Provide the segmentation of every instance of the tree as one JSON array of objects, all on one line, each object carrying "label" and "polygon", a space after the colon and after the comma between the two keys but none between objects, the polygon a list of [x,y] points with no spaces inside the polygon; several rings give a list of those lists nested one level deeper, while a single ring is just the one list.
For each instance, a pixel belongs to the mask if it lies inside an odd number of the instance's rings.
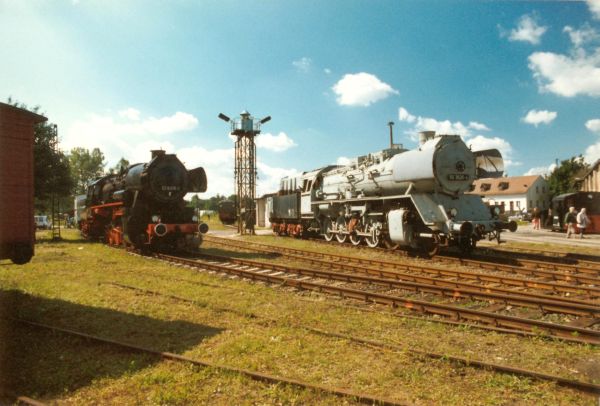
[{"label": "tree", "polygon": [[585,163],[583,158],[580,154],[580,156],[561,161],[560,165],[553,170],[548,179],[550,190],[553,196],[554,196],[566,193],[575,192],[578,190],[577,178],[582,177],[589,169],[589,165]]},{"label": "tree", "polygon": [[90,182],[103,175],[104,168],[105,164],[104,159],[104,155],[98,148],[94,148],[91,152],[87,149],[79,147],[71,149],[71,153],[69,156],[69,161],[71,170],[71,174],[75,184],[74,190],[75,194],[83,194],[86,192],[87,186]]},{"label": "tree", "polygon": [[[47,210],[50,205],[50,198],[54,195],[59,198],[64,198],[70,195],[73,182],[70,174],[68,160],[64,153],[54,147],[57,141],[56,136],[56,129],[54,124],[46,122],[37,125],[34,130],[34,192],[35,204],[37,209],[43,211]],[[7,103],[19,108],[31,111],[37,114],[43,114],[40,107],[29,108],[24,104],[18,102],[9,97]]]},{"label": "tree", "polygon": [[124,173],[127,168],[129,167],[130,163],[128,160],[123,157],[122,157],[117,164],[113,167],[109,169],[109,173],[114,173],[119,174]]}]

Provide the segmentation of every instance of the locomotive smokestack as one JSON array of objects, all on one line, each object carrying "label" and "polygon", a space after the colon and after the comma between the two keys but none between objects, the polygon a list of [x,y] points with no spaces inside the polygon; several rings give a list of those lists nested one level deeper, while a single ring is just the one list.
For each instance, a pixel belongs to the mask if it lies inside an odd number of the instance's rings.
[{"label": "locomotive smokestack", "polygon": [[151,159],[153,159],[159,156],[165,155],[165,151],[163,150],[151,150]]},{"label": "locomotive smokestack", "polygon": [[389,129],[390,141],[390,148],[394,148],[393,137],[393,127],[394,123],[395,122],[392,121],[388,122]]},{"label": "locomotive smokestack", "polygon": [[423,131],[419,133],[419,144],[422,145],[429,140],[434,138],[435,136],[435,131]]}]

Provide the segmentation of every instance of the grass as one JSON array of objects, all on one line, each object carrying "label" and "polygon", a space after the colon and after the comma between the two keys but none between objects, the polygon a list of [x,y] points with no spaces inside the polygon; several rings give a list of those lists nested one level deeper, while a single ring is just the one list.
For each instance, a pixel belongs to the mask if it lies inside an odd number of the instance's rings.
[{"label": "grass", "polygon": [[[595,404],[595,397],[548,383],[456,365],[444,360],[421,359],[403,351],[382,351],[345,340],[317,335],[301,327],[306,326],[379,340],[425,351],[432,351],[536,370],[576,379],[599,380],[591,366],[600,361],[600,351],[590,346],[519,337],[419,320],[398,318],[381,312],[369,312],[346,306],[352,302],[204,273],[134,256],[98,244],[79,241],[75,231],[65,230],[63,242],[52,243],[40,237],[32,263],[24,266],[0,265],[0,299],[7,316],[26,318],[214,362],[351,390],[416,404]],[[4,324],[0,330],[4,360],[0,360],[0,383],[12,392],[59,404],[340,404],[339,398],[281,385],[269,385],[219,370],[164,361],[71,337],[13,324]],[[194,300],[196,304],[117,287],[109,282],[116,282]],[[311,242],[277,239],[278,243],[331,251],[336,247],[313,246]],[[259,241],[274,242],[268,237],[252,237]]]}]

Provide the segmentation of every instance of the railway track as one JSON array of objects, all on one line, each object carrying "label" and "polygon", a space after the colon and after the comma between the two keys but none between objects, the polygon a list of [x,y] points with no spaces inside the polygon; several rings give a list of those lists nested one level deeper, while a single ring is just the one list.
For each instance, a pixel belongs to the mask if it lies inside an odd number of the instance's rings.
[{"label": "railway track", "polygon": [[[196,258],[192,259],[159,254],[158,258],[178,264],[225,273],[243,278],[277,284],[283,286],[288,286],[303,290],[308,290],[379,304],[402,308],[421,313],[436,315],[469,324],[480,323],[497,327],[532,332],[539,332],[545,336],[581,343],[600,344],[600,332],[586,328],[576,326],[551,323],[528,318],[518,317],[490,311],[476,310],[456,305],[441,304],[428,301],[412,299],[401,296],[342,286],[338,283],[359,282],[364,284],[368,280],[358,275],[352,275],[333,272],[296,269],[291,270],[278,265],[263,267],[256,263],[241,263],[229,258],[225,261],[217,260],[213,258],[202,259]],[[571,307],[565,303],[547,303],[548,306]],[[513,297],[512,300],[523,303],[528,299]],[[393,280],[386,280],[382,283],[397,283]],[[371,278],[371,284],[377,279]],[[323,282],[325,278],[329,283]]]},{"label": "railway track", "polygon": [[[543,312],[568,314],[577,316],[592,317],[600,317],[600,307],[581,301],[561,297],[552,299],[547,296],[528,293],[517,294],[513,291],[457,282],[453,282],[399,273],[395,271],[376,270],[377,277],[369,274],[369,269],[355,266],[350,267],[353,272],[347,273],[336,271],[300,268],[260,261],[203,254],[201,258],[223,262],[228,261],[232,263],[253,268],[267,269],[277,272],[352,283],[358,283],[379,285],[391,289],[395,288],[414,291],[420,293],[430,293],[455,299],[464,298],[471,300],[492,301],[501,302],[505,304],[539,309]],[[329,267],[330,263],[322,260],[320,264]],[[410,282],[404,279],[412,279]],[[344,267],[345,271],[349,267]]]},{"label": "railway track", "polygon": [[[292,327],[304,329],[316,334],[328,337],[339,338],[363,345],[388,350],[402,352],[408,352],[415,356],[426,358],[440,359],[470,367],[479,368],[526,377],[554,382],[560,385],[594,393],[600,393],[600,385],[561,377],[556,375],[547,374],[525,369],[504,365],[469,359],[463,357],[418,350],[404,346],[397,345],[360,337],[328,331],[294,323]],[[141,293],[155,296],[158,295],[192,304],[199,304],[196,300],[176,296],[160,292],[118,283],[108,283],[108,284],[126,289],[137,291]],[[253,318],[259,318],[263,320],[262,325],[269,326],[279,321],[276,319],[256,315],[252,315]],[[249,316],[232,309],[221,308],[218,310],[231,312],[245,316]]]},{"label": "railway track", "polygon": [[[377,397],[340,388],[334,388],[293,379],[258,372],[214,363],[209,361],[190,358],[175,353],[165,352],[143,347],[128,343],[89,334],[71,329],[59,327],[22,319],[13,319],[15,321],[28,326],[77,337],[88,340],[121,348],[129,351],[151,355],[158,358],[176,362],[217,369],[231,373],[245,376],[253,380],[269,383],[284,384],[299,388],[306,389],[353,400],[364,404],[373,405],[398,406],[403,405],[397,401]],[[585,389],[587,385],[581,381],[580,389],[588,391],[594,388]]]},{"label": "railway track", "polygon": [[[457,254],[450,253],[437,255],[430,260],[436,262],[451,263],[477,267],[483,269],[502,270],[512,272],[516,268],[524,268],[538,270],[537,274],[544,274],[544,271],[550,271],[556,273],[563,273],[571,275],[576,275],[578,280],[587,277],[600,277],[600,263],[577,262],[559,259],[549,256],[537,256],[533,259],[519,257],[513,252],[507,251],[503,251],[501,255],[478,254],[474,254],[467,258],[462,257]],[[366,247],[361,245],[343,244],[325,241],[321,239],[314,239],[319,243],[337,246],[342,246],[354,249],[363,250],[375,250],[397,256],[404,257],[408,256],[409,252],[401,249],[397,250],[392,250],[378,247],[374,248]],[[492,252],[497,253],[501,250],[491,249]],[[550,278],[553,273],[546,273]],[[510,257],[506,255],[510,253]]]},{"label": "railway track", "polygon": [[[569,274],[551,272],[551,278],[543,271],[541,276],[536,272],[516,267],[509,267],[508,272],[504,266],[497,267],[493,265],[483,269],[490,271],[497,271],[516,274],[520,277],[515,277],[462,270],[430,265],[425,266],[395,261],[362,258],[358,257],[302,250],[259,243],[222,238],[209,237],[206,241],[223,246],[254,250],[267,253],[276,253],[316,265],[327,265],[334,269],[344,269],[361,272],[369,272],[376,275],[399,278],[403,276],[407,280],[427,282],[445,286],[460,286],[478,289],[502,290],[506,293],[512,292],[516,289],[523,292],[527,289],[559,295],[573,295],[587,299],[600,298],[600,278],[577,278]],[[497,286],[512,286],[513,290],[503,289]],[[526,277],[538,277],[538,279],[527,279]],[[481,286],[476,284],[485,283],[489,284]],[[448,280],[441,278],[453,278]]]},{"label": "railway track", "polygon": [[600,256],[596,255],[585,254],[556,251],[549,251],[532,248],[526,248],[516,247],[504,248],[499,246],[497,247],[484,247],[486,250],[505,255],[508,254],[514,255],[515,252],[524,257],[533,260],[554,261],[569,264],[575,264],[595,268],[600,268]]}]

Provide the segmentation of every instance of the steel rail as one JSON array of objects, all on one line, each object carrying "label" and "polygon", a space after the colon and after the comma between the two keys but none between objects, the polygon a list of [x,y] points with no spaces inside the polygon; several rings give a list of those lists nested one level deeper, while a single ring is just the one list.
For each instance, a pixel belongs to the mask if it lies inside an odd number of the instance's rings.
[{"label": "steel rail", "polygon": [[[443,267],[430,265],[424,266],[377,259],[370,259],[304,250],[246,241],[237,241],[229,238],[211,237],[205,241],[226,246],[236,246],[242,248],[253,247],[252,249],[264,252],[276,252],[294,256],[307,262],[318,263],[322,259],[330,258],[335,261],[333,266],[353,267],[360,266],[359,270],[375,270],[383,272],[385,268],[414,272],[425,273],[438,277],[454,277],[470,279],[480,282],[497,283],[519,287],[568,293],[580,294],[584,292],[593,297],[600,297],[600,287],[595,287],[575,285],[514,277],[500,276],[474,272],[448,269]],[[600,284],[599,278],[595,283]]]},{"label": "steel rail", "polygon": [[[514,273],[515,268],[520,268],[535,271],[545,271],[554,273],[559,275],[563,273],[570,278],[576,276],[580,279],[584,279],[591,280],[590,277],[600,277],[600,268],[589,268],[566,264],[559,264],[535,260],[529,260],[509,258],[501,256],[487,256],[479,254],[480,255],[473,255],[473,258],[464,258],[459,256],[449,255],[437,255],[431,259],[438,262],[454,263],[459,263],[478,267],[484,269],[510,272]],[[357,246],[346,244],[343,245],[335,242],[329,242],[319,239],[314,239],[320,243],[338,246],[343,246],[354,249],[377,250],[395,255],[404,257],[407,256],[407,252],[402,250],[392,250],[378,247],[374,248],[369,248],[362,246]],[[510,260],[520,262],[520,265],[502,263]],[[475,259],[479,256],[480,260]],[[584,284],[589,282],[580,282]]]},{"label": "steel rail", "polygon": [[[476,254],[469,258],[461,258],[457,256],[443,255],[438,255],[433,259],[448,260],[452,260],[460,262],[461,264],[474,265],[484,268],[487,267],[483,264],[497,264],[493,261],[505,261],[509,260],[518,262],[519,265],[527,269],[546,270],[557,272],[567,272],[575,274],[584,274],[587,276],[600,276],[600,269],[596,268],[584,267],[580,265],[564,264],[539,260],[507,258],[502,256],[494,255],[486,255]],[[503,264],[499,265],[516,266],[518,265]]]},{"label": "steel rail", "polygon": [[[394,272],[377,271],[384,276],[388,276],[388,278],[343,273],[331,271],[300,268],[260,261],[203,254],[201,257],[218,261],[235,263],[241,265],[300,275],[346,282],[376,284],[392,288],[409,289],[418,292],[431,293],[455,299],[462,298],[468,298],[472,300],[497,301],[503,302],[507,305],[513,305],[539,309],[543,312],[568,314],[578,316],[596,317],[600,315],[600,306],[596,306],[583,302],[579,302],[555,300],[544,295],[515,295],[514,292],[506,293],[506,289],[494,293],[492,288],[478,287],[474,285],[468,287],[460,286],[440,286],[435,279],[423,277],[413,277],[426,283],[401,280],[396,277],[404,275]],[[368,270],[354,267],[355,271],[362,273]]]},{"label": "steel rail", "polygon": [[418,350],[374,340],[307,327],[304,328],[315,333],[330,337],[334,337],[363,344],[393,351],[405,352],[409,352],[417,356],[449,361],[470,367],[478,368],[527,377],[535,378],[541,380],[552,381],[562,386],[569,387],[592,393],[600,393],[600,385],[561,377],[556,375],[548,374],[530,370],[493,363],[475,360],[458,356]]},{"label": "steel rail", "polygon": [[[448,254],[439,254],[431,259],[443,262],[455,262],[461,259],[468,261],[472,261],[471,264],[478,266],[481,264],[495,264],[509,266],[519,266],[528,269],[534,269],[551,270],[557,272],[568,272],[573,274],[582,273],[586,275],[600,276],[600,264],[587,265],[581,264],[564,263],[564,260],[559,263],[553,262],[551,257],[535,259],[515,258],[509,258],[505,255],[494,255],[476,254],[469,258],[463,258],[457,255]],[[405,257],[409,255],[405,249],[394,250],[378,247],[371,248],[360,245],[341,244],[334,241],[328,241],[318,238],[314,238],[313,240],[323,244],[338,246],[344,246],[352,249],[367,250],[375,250],[388,253],[393,255]],[[497,263],[498,260],[505,261],[518,261],[519,265]],[[502,251],[506,254],[510,254],[510,251]],[[480,260],[474,259],[478,257]]]},{"label": "steel rail", "polygon": [[[405,346],[401,346],[370,339],[333,332],[327,331],[297,323],[292,323],[292,327],[301,328],[320,335],[329,337],[345,339],[351,341],[364,345],[401,352],[408,352],[414,355],[429,358],[453,362],[470,367],[493,370],[498,372],[535,378],[541,380],[553,381],[560,385],[594,393],[600,393],[600,385],[581,381],[564,378],[556,375],[542,373],[535,371],[488,362],[475,360],[458,356],[419,350]],[[167,294],[161,292],[118,283],[107,282],[105,283],[150,295],[158,295],[194,304],[199,303],[196,300]],[[262,316],[252,315],[256,318],[260,318],[267,323],[278,322],[277,319]],[[233,309],[225,308],[218,308],[222,311],[226,311],[245,316],[243,313]]]},{"label": "steel rail", "polygon": [[213,261],[203,261],[177,257],[157,253],[156,257],[175,263],[222,272],[253,280],[265,281],[295,288],[333,294],[346,298],[350,298],[368,302],[404,308],[422,313],[435,314],[457,320],[467,320],[473,322],[480,322],[500,327],[504,327],[529,331],[541,331],[555,337],[577,342],[600,345],[600,332],[584,328],[557,324],[535,320],[448,305],[404,298],[385,294],[377,293],[307,281],[299,279],[293,279],[284,276],[247,269],[233,263],[223,264]]},{"label": "steel rail", "polygon": [[589,254],[576,253],[560,251],[549,251],[532,248],[515,247],[511,246],[510,248],[494,247],[485,246],[484,248],[491,251],[505,254],[509,254],[515,252],[522,254],[529,254],[537,256],[536,259],[539,257],[546,257],[549,259],[556,259],[568,261],[568,263],[582,263],[594,266],[600,266],[600,256]]},{"label": "steel rail", "polygon": [[310,389],[319,392],[355,400],[361,403],[372,405],[373,404],[389,406],[398,406],[403,404],[393,400],[362,394],[339,388],[333,388],[322,385],[309,383],[307,382],[249,370],[218,364],[205,360],[194,359],[170,352],[165,352],[135,345],[93,335],[69,329],[47,325],[42,323],[21,319],[12,319],[18,322],[31,326],[45,329],[66,334],[101,343],[120,347],[131,351],[153,355],[160,358],[172,361],[192,364],[198,366],[212,368],[246,376],[257,381],[279,384],[277,383],[281,383],[305,389]]}]

